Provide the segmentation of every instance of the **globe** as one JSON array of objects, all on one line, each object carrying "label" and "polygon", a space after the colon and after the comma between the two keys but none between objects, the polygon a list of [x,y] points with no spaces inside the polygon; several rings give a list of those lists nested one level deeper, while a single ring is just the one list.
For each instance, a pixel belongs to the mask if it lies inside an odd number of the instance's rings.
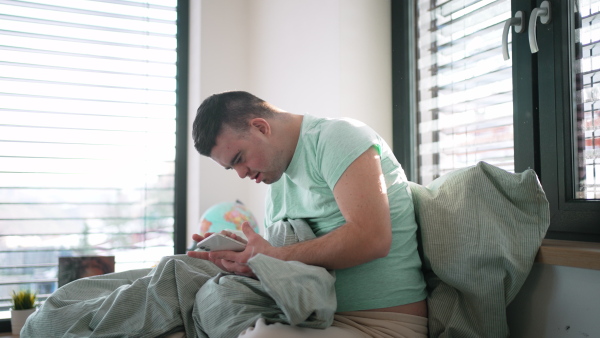
[{"label": "globe", "polygon": [[239,201],[235,202],[226,202],[217,204],[207,209],[201,217],[200,224],[200,234],[203,235],[208,232],[217,233],[222,230],[237,231],[241,231],[242,224],[247,221],[255,232],[259,232],[256,220],[250,210]]}]

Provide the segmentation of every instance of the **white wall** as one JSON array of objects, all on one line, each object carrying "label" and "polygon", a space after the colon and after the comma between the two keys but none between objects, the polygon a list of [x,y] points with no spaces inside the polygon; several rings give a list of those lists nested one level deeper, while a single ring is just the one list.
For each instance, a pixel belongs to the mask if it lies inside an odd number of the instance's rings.
[{"label": "white wall", "polygon": [[[199,64],[196,72],[189,77],[198,80],[190,85],[190,121],[201,101],[211,94],[228,90],[246,90],[289,112],[334,117],[349,116],[363,121],[375,129],[391,144],[392,140],[391,115],[391,35],[390,0],[192,0],[192,21],[201,19],[192,32],[192,51],[197,50],[191,61]],[[239,199],[251,209],[261,225],[266,185],[257,185],[249,180],[241,181],[233,171],[226,171],[209,159],[198,156],[190,144],[190,170],[188,234],[196,232],[198,219],[205,210],[216,203]]]},{"label": "white wall", "polygon": [[568,267],[539,264],[535,264],[526,282],[513,302],[509,305],[507,313],[512,338],[537,338],[600,337],[600,271]]}]

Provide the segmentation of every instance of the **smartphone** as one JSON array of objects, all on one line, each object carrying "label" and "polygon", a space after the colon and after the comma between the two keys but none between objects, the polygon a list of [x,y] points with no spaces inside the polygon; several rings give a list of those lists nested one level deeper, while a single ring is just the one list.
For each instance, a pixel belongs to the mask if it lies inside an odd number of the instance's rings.
[{"label": "smartphone", "polygon": [[197,244],[196,251],[220,251],[224,250],[237,251],[243,251],[247,245],[244,243],[236,240],[220,233],[214,233]]}]

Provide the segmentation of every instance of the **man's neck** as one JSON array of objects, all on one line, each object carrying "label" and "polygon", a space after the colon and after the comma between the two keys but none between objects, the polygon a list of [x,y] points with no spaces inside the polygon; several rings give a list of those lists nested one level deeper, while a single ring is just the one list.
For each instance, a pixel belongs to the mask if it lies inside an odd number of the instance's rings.
[{"label": "man's neck", "polygon": [[302,115],[285,112],[281,112],[279,117],[272,121],[277,140],[281,146],[288,165],[291,161],[294,155],[299,139],[302,123],[304,116]]}]

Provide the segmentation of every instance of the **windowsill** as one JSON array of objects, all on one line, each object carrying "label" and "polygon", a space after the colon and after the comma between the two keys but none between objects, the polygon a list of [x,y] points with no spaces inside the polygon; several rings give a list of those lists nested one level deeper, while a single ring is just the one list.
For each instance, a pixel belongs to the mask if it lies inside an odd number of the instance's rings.
[{"label": "windowsill", "polygon": [[544,239],[536,257],[535,262],[545,264],[565,266],[589,269],[600,270],[600,243],[584,242],[568,241],[548,239]]}]

